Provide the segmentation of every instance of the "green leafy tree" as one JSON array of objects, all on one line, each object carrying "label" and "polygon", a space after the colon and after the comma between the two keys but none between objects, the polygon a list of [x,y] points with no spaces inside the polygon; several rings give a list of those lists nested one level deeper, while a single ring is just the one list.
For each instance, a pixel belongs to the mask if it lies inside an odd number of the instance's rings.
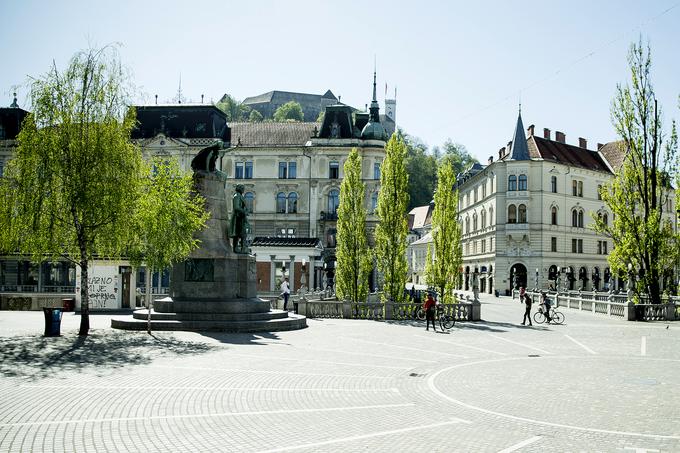
[{"label": "green leafy tree", "polygon": [[428,247],[425,272],[428,285],[436,288],[441,296],[444,304],[453,302],[452,293],[459,276],[462,262],[461,230],[458,218],[458,192],[453,190],[455,175],[451,162],[445,162],[438,168],[438,181],[434,196],[434,208],[432,216],[432,243]]},{"label": "green leafy tree", "polygon": [[250,113],[248,119],[249,122],[259,122],[263,121],[263,115],[258,111],[253,109]]},{"label": "green leafy tree", "polygon": [[123,70],[114,48],[107,47],[100,50],[89,50],[76,54],[65,71],[60,72],[55,65],[43,76],[32,80],[30,87],[32,113],[27,116],[19,136],[16,156],[9,163],[0,187],[0,224],[2,248],[32,256],[34,260],[65,258],[78,265],[81,272],[81,312],[80,335],[87,335],[89,329],[88,266],[95,254],[103,257],[116,256],[129,230],[128,214],[134,210],[142,182],[140,175],[144,167],[140,150],[129,141],[135,122],[134,111],[128,109],[127,86]]},{"label": "green leafy tree", "polygon": [[[230,122],[245,121],[252,121],[250,118],[253,111],[249,106],[242,103],[229,94],[225,94],[222,98],[216,105],[216,107],[223,111]],[[261,120],[261,114],[260,116],[260,122]]]},{"label": "green leafy tree", "polygon": [[404,133],[400,129],[397,133],[402,136],[407,149],[406,168],[409,184],[408,190],[409,196],[409,203],[408,210],[415,207],[429,204],[432,200],[434,189],[436,183],[437,167],[437,163],[435,157],[428,153],[427,145],[417,138]]},{"label": "green leafy tree", "polygon": [[477,162],[475,158],[471,156],[464,145],[452,142],[450,139],[447,139],[441,148],[435,148],[432,152],[440,165],[446,162],[450,162],[452,164],[454,175],[458,174],[464,171],[473,164]]},{"label": "green leafy tree", "polygon": [[406,170],[406,162],[407,148],[403,140],[397,134],[393,134],[386,146],[385,158],[381,167],[381,176],[377,210],[379,221],[375,231],[375,250],[378,267],[384,279],[383,292],[383,300],[391,300],[395,303],[401,303],[404,299],[404,292],[408,269],[406,255],[406,237],[408,232],[407,209],[409,200],[408,189],[408,176]]},{"label": "green leafy tree", "polygon": [[193,190],[193,179],[191,174],[180,169],[176,160],[166,160],[157,157],[152,160],[146,171],[147,177],[143,179],[142,193],[136,205],[136,210],[132,219],[132,229],[141,233],[131,237],[127,249],[127,255],[134,266],[146,265],[146,275],[147,301],[150,313],[151,305],[151,276],[154,271],[165,269],[185,259],[199,244],[193,235],[204,227],[209,215],[206,211],[204,198]]},{"label": "green leafy tree", "polygon": [[290,121],[295,122],[300,122],[304,121],[304,114],[301,106],[298,102],[290,101],[278,107],[273,116],[274,121],[279,122],[286,122]]},{"label": "green leafy tree", "polygon": [[636,289],[646,293],[654,304],[661,302],[661,281],[672,284],[672,270],[677,262],[679,238],[674,232],[671,220],[674,216],[669,199],[672,195],[671,181],[677,177],[677,133],[674,121],[669,135],[664,132],[661,117],[661,110],[657,104],[651,80],[651,50],[640,42],[631,46],[628,57],[631,74],[631,85],[619,85],[612,105],[612,121],[621,140],[617,143],[625,158],[615,176],[601,191],[602,199],[613,214],[611,223],[606,221],[604,216],[595,215],[595,230],[612,237],[614,244],[614,249],[607,259],[615,274],[625,274],[630,263],[641,279]]},{"label": "green leafy tree", "polygon": [[365,188],[361,176],[361,157],[354,147],[344,165],[344,178],[342,182],[338,210],[336,258],[336,292],[339,299],[348,299],[353,302],[365,301],[368,293],[368,277],[371,270],[371,254],[368,248],[366,232],[366,210],[364,200]]}]

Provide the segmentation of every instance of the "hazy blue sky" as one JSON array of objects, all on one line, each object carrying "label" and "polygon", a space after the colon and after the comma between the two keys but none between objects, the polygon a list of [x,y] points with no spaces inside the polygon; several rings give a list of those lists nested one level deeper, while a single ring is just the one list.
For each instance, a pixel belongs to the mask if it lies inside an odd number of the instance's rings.
[{"label": "hazy blue sky", "polygon": [[[615,139],[609,112],[616,85],[628,78],[626,57],[630,43],[641,35],[653,45],[653,80],[667,119],[680,117],[677,100],[680,89],[680,7],[678,1],[428,1],[175,1],[22,1],[0,0],[0,39],[2,54],[0,74],[0,104],[9,105],[13,86],[25,84],[28,75],[44,74],[53,59],[63,68],[75,51],[93,45],[122,42],[121,57],[132,71],[142,101],[151,102],[155,93],[162,102],[175,97],[181,72],[183,94],[197,102],[202,94],[216,102],[226,91],[239,99],[277,89],[321,94],[329,88],[347,104],[360,108],[370,101],[374,56],[377,60],[379,100],[382,108],[386,82],[390,93],[397,87],[397,124],[433,147],[449,139],[464,144],[482,163],[510,140],[515,124],[520,93],[525,127],[533,123],[541,134],[544,127],[565,132],[569,143],[578,143],[578,137],[588,138],[589,146]],[[19,87],[19,102],[26,107],[26,90]]]}]

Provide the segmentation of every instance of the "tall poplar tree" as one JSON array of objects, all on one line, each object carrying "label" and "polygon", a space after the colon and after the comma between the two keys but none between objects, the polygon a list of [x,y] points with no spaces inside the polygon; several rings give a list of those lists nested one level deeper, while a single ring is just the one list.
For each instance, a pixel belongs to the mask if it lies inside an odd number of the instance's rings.
[{"label": "tall poplar tree", "polygon": [[612,105],[612,121],[620,138],[618,151],[624,155],[623,163],[612,180],[601,191],[602,199],[613,214],[613,220],[595,214],[595,229],[611,237],[615,246],[608,258],[613,273],[626,274],[629,263],[640,277],[640,283],[636,290],[647,294],[653,303],[661,303],[661,283],[665,280],[667,285],[673,285],[673,269],[678,259],[679,235],[673,231],[672,220],[675,214],[671,208],[670,197],[674,194],[671,184],[677,176],[677,133],[674,121],[668,136],[663,130],[661,110],[657,103],[651,80],[651,51],[649,47],[644,48],[641,41],[631,46],[628,57],[631,74],[631,85],[619,85]]},{"label": "tall poplar tree", "polygon": [[434,208],[432,216],[432,243],[428,247],[425,272],[428,285],[436,288],[442,298],[443,304],[452,302],[452,292],[460,274],[460,267],[462,263],[461,229],[458,217],[458,192],[453,190],[455,176],[451,162],[446,161],[439,166],[438,173],[438,181],[434,196]]},{"label": "tall poplar tree", "polygon": [[371,254],[368,247],[366,232],[366,212],[364,196],[365,188],[361,176],[361,157],[354,147],[344,165],[344,176],[341,186],[340,197],[338,209],[336,258],[336,293],[339,299],[348,299],[353,302],[365,301],[368,294],[368,278],[371,268]]},{"label": "tall poplar tree", "polygon": [[380,187],[377,210],[379,221],[375,231],[375,251],[378,268],[383,277],[383,300],[391,300],[395,303],[402,303],[405,297],[404,293],[408,270],[406,254],[406,238],[408,231],[407,211],[409,200],[408,175],[406,169],[407,146],[399,134],[393,134],[386,146],[386,155],[381,167]]}]

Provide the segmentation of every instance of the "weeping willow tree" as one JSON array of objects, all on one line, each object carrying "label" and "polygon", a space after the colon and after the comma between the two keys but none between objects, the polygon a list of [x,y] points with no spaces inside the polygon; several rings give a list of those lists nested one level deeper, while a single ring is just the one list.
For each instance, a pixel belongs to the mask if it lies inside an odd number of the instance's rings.
[{"label": "weeping willow tree", "polygon": [[406,255],[406,237],[408,232],[407,209],[409,201],[408,186],[408,175],[406,169],[407,148],[402,138],[394,133],[386,145],[386,155],[381,167],[381,176],[377,210],[379,221],[375,231],[376,257],[378,267],[383,277],[383,300],[390,300],[395,303],[402,303],[405,298],[405,284],[407,279],[408,267]]},{"label": "weeping willow tree", "polygon": [[339,299],[348,299],[353,302],[360,302],[365,301],[368,294],[368,277],[371,270],[371,255],[368,245],[366,233],[366,211],[364,199],[365,189],[361,176],[361,157],[354,147],[344,165],[344,176],[341,186],[337,225],[336,268],[336,293]]},{"label": "weeping willow tree", "polygon": [[434,195],[434,208],[432,216],[432,242],[428,247],[425,272],[428,285],[437,289],[444,303],[449,303],[453,301],[452,296],[454,288],[460,274],[460,269],[462,262],[461,230],[458,218],[458,192],[452,190],[456,179],[451,162],[443,162],[438,169],[438,180]]},{"label": "weeping willow tree", "polygon": [[612,221],[600,214],[595,214],[595,230],[611,237],[615,246],[608,258],[613,273],[625,274],[630,267],[639,277],[638,285],[634,288],[638,294],[647,294],[652,303],[660,303],[663,281],[668,285],[673,283],[673,270],[679,256],[678,252],[679,238],[673,227],[675,213],[672,208],[673,182],[677,183],[677,135],[674,121],[668,134],[663,129],[661,109],[658,105],[651,80],[651,49],[640,42],[631,46],[628,57],[631,78],[630,84],[619,85],[612,106],[612,119],[620,140],[614,145],[623,157],[622,164],[611,181],[601,190],[601,197],[613,215]]}]

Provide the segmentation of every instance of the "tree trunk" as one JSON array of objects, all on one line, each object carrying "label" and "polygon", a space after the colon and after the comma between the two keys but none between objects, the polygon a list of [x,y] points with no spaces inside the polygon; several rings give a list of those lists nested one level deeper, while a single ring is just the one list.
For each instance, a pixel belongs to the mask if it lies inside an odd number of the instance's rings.
[{"label": "tree trunk", "polygon": [[147,271],[145,276],[146,284],[146,302],[148,310],[147,321],[147,333],[151,335],[151,321],[152,299],[152,287],[151,289],[152,281],[152,274],[153,270],[147,265]]},{"label": "tree trunk", "polygon": [[89,321],[89,295],[88,272],[88,260],[85,258],[81,258],[80,264],[81,272],[81,285],[80,289],[81,305],[81,318],[78,336],[88,336],[90,324]]}]

